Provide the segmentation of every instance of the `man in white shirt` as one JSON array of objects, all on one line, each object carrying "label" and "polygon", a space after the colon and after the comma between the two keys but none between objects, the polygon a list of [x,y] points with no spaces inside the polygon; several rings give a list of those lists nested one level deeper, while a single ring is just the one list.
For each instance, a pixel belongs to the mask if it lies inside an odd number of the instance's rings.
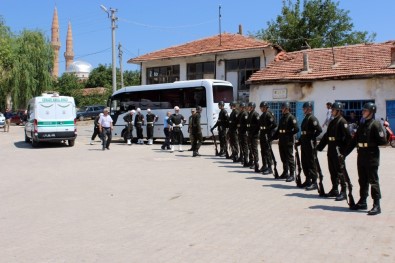
[{"label": "man in white shirt", "polygon": [[331,102],[327,102],[326,104],[327,110],[326,118],[322,126],[323,129],[326,126],[328,126],[329,122],[333,119],[332,114],[332,104]]},{"label": "man in white shirt", "polygon": [[110,115],[108,115],[108,111],[109,112],[107,108],[106,107],[103,111],[103,116],[100,116],[99,123],[99,130],[101,134],[102,138],[102,150],[104,151],[106,147],[109,151],[109,146],[111,142],[112,136],[113,125],[113,121]]}]

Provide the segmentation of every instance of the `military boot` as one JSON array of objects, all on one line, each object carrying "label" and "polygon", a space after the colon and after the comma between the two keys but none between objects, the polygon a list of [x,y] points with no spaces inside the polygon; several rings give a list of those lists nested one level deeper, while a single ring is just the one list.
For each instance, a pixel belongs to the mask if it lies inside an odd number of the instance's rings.
[{"label": "military boot", "polygon": [[310,178],[306,178],[306,179],[300,186],[300,188],[304,188],[308,187],[312,184]]},{"label": "military boot", "polygon": [[260,173],[259,164],[256,162],[254,165],[254,170],[256,173]]},{"label": "military boot", "polygon": [[308,186],[305,187],[305,190],[308,191],[317,190],[318,188],[317,182],[314,182],[312,183]]},{"label": "military boot", "polygon": [[374,202],[373,207],[368,213],[368,215],[376,215],[381,213],[380,201],[379,199],[375,199]]},{"label": "military boot", "polygon": [[245,160],[244,158],[243,167],[249,167],[250,166],[246,158]]},{"label": "military boot", "polygon": [[288,177],[287,177],[285,181],[288,182],[292,182],[296,179],[294,177],[294,173],[292,171]]},{"label": "military boot", "polygon": [[361,197],[360,199],[354,206],[350,207],[350,210],[366,210],[367,208],[366,196],[365,198],[363,198]]},{"label": "military boot", "polygon": [[336,196],[335,201],[342,201],[347,199],[347,196],[345,188],[344,190],[343,188],[338,196]]},{"label": "military boot", "polygon": [[265,175],[270,174],[274,173],[273,172],[271,166],[267,167],[265,170],[264,169],[262,173]]},{"label": "military boot", "polygon": [[289,177],[288,171],[286,171],[284,170],[282,174],[277,178],[280,179],[285,179]]},{"label": "military boot", "polygon": [[326,195],[326,197],[335,197],[339,195],[339,193],[337,189],[336,188],[332,188]]}]

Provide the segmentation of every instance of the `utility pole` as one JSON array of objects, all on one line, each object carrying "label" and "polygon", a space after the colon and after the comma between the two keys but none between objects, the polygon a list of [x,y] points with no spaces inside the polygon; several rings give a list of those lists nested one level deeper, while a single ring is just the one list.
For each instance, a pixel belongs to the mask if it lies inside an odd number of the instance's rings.
[{"label": "utility pole", "polygon": [[106,12],[107,13],[109,18],[111,17],[111,21],[112,37],[112,86],[113,92],[115,92],[117,88],[116,87],[116,62],[115,43],[115,33],[116,25],[115,23],[118,18],[114,15],[117,11],[117,9],[110,8],[109,11],[105,6],[101,5],[102,10]]},{"label": "utility pole", "polygon": [[121,88],[125,87],[124,86],[123,71],[122,62],[122,58],[123,52],[121,48],[122,48],[121,43],[119,43],[118,46],[118,52],[120,67],[121,83]]}]

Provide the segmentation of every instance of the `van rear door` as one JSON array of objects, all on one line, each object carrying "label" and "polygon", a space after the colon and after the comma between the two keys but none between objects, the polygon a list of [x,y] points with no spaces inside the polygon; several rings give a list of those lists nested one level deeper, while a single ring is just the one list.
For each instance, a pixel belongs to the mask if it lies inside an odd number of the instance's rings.
[{"label": "van rear door", "polygon": [[74,120],[76,116],[75,107],[73,101],[69,100],[68,101],[64,100],[63,101],[57,102],[55,104],[56,125],[56,131],[59,132],[74,132],[75,127],[74,126]]}]

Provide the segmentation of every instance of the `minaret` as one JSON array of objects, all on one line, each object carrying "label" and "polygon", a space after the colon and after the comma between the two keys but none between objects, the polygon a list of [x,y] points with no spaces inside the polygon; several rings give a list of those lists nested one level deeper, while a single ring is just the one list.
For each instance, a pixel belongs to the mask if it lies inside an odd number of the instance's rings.
[{"label": "minaret", "polygon": [[73,44],[72,31],[71,24],[69,21],[68,26],[68,28],[66,40],[66,51],[64,54],[64,55],[66,62],[66,71],[73,62],[74,56],[73,48]]},{"label": "minaret", "polygon": [[58,77],[59,75],[59,52],[61,45],[60,46],[59,33],[59,26],[57,9],[55,6],[53,17],[51,32],[51,43],[54,53],[53,63],[53,67],[52,76],[54,77]]}]

